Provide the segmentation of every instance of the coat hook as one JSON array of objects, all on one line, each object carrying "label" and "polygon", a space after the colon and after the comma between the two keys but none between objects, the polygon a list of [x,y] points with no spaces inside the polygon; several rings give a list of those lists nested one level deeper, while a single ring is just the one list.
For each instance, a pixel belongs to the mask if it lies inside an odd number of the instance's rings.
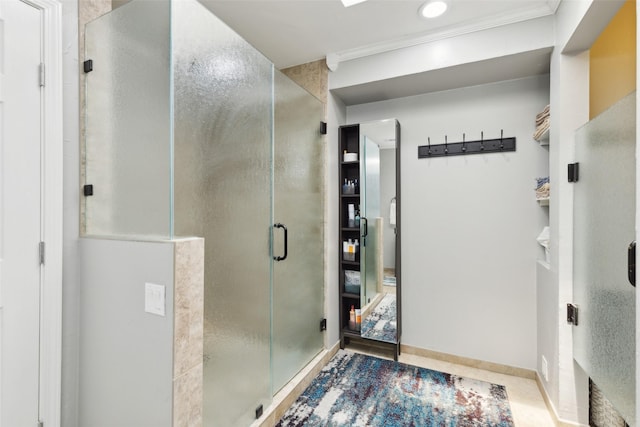
[{"label": "coat hook", "polygon": [[465,133],[463,133],[463,137],[462,152],[466,152],[466,148]]},{"label": "coat hook", "polygon": [[503,129],[501,129],[500,145],[500,149],[502,150],[504,149],[503,136]]},{"label": "coat hook", "polygon": [[481,143],[480,150],[483,151],[484,151],[485,147],[484,149],[483,138],[483,131],[481,131]]},{"label": "coat hook", "polygon": [[448,154],[448,146],[447,135],[445,135],[445,151],[444,149],[445,154]]}]

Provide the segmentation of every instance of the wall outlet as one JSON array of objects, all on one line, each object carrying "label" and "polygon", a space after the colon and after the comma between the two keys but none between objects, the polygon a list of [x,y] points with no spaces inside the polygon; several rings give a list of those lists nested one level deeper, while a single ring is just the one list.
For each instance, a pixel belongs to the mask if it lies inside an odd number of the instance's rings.
[{"label": "wall outlet", "polygon": [[547,382],[549,381],[548,374],[548,364],[546,359],[543,354],[543,356],[541,356],[541,369],[544,380]]},{"label": "wall outlet", "polygon": [[165,316],[165,286],[151,283],[145,283],[145,312],[161,316]]}]

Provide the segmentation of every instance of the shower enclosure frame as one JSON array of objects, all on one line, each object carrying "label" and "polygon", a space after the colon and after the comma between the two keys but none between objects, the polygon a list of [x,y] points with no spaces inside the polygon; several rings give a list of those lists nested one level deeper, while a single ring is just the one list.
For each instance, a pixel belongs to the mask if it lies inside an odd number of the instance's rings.
[{"label": "shower enclosure frame", "polygon": [[[205,238],[204,417],[228,425],[245,425],[256,417],[256,408],[267,406],[274,394],[325,347],[319,323],[324,317],[324,146],[319,127],[324,115],[323,104],[274,68],[273,64],[196,0],[132,1],[86,25],[86,60],[92,60],[92,70],[86,74],[86,128],[83,165],[85,181],[83,227],[85,236],[162,241],[196,236]],[[287,260],[275,260],[286,243],[289,249]],[[287,227],[286,235],[274,230],[280,222]],[[233,403],[244,400],[239,409]],[[225,374],[229,381],[218,380]],[[323,206],[312,210],[307,206]]]}]

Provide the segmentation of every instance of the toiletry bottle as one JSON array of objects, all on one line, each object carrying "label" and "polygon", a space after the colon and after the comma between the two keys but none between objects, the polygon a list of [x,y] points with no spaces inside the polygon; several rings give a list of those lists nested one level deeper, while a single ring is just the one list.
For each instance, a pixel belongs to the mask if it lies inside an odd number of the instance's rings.
[{"label": "toiletry bottle", "polygon": [[360,214],[359,210],[356,210],[355,219],[355,227],[359,227],[360,225]]},{"label": "toiletry bottle", "polygon": [[355,314],[354,305],[352,305],[349,314],[349,329],[355,330],[356,328],[356,318]]},{"label": "toiletry bottle", "polygon": [[348,227],[351,228],[355,227],[355,208],[354,204],[348,204]]}]

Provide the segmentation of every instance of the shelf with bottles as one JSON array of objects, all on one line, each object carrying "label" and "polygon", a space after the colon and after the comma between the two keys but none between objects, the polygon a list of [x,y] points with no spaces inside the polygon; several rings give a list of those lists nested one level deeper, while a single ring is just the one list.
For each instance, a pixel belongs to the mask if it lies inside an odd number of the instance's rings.
[{"label": "shelf with bottles", "polygon": [[341,259],[343,264],[348,265],[349,263],[353,263],[353,265],[359,265],[360,261],[360,246],[358,238],[347,238],[349,239],[344,238],[342,245],[342,257]]},{"label": "shelf with bottles", "polygon": [[354,333],[360,334],[362,322],[361,309],[358,304],[351,304],[348,308],[349,310],[346,317],[347,322],[343,326],[345,330]]},{"label": "shelf with bottles", "polygon": [[351,197],[359,196],[359,186],[357,177],[351,177],[353,178],[346,177],[343,181],[341,188],[341,195],[346,196],[353,196]]},{"label": "shelf with bottles", "polygon": [[[348,328],[353,325],[350,324],[351,309],[353,308],[355,317],[355,308],[360,309],[361,300],[360,299],[360,295],[356,294],[351,294],[345,293],[342,296],[342,301],[343,303],[342,308],[343,312],[342,321],[342,328]],[[350,328],[351,330],[355,330],[354,328]]]},{"label": "shelf with bottles", "polygon": [[359,230],[361,221],[359,200],[356,200],[347,198],[342,200],[342,208],[341,229]]}]

